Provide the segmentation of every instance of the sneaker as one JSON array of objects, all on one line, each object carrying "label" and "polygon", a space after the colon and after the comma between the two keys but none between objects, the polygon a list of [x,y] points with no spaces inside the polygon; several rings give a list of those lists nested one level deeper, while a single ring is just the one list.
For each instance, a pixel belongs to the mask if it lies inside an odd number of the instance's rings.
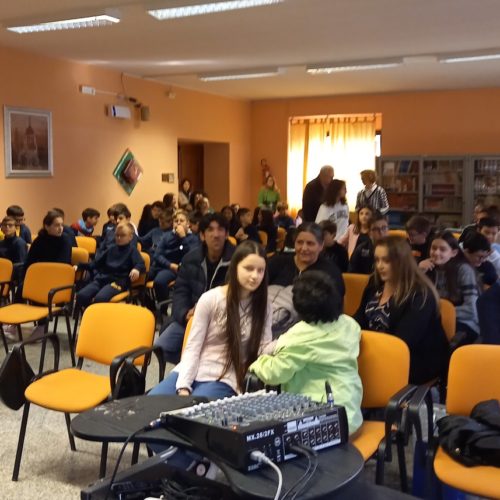
[{"label": "sneaker", "polygon": [[35,327],[34,328],[31,333],[30,338],[32,340],[44,337],[45,327],[44,325],[39,325]]},{"label": "sneaker", "polygon": [[7,339],[13,341],[19,341],[19,339],[18,330],[16,325],[8,324],[4,324],[3,327],[3,331]]}]

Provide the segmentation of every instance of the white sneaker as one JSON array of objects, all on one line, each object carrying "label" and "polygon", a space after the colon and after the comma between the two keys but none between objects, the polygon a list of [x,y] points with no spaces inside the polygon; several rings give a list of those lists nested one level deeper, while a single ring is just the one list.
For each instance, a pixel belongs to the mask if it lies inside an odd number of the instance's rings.
[{"label": "white sneaker", "polygon": [[5,336],[8,340],[15,341],[19,341],[19,339],[18,330],[16,325],[8,324],[3,324],[3,329]]}]

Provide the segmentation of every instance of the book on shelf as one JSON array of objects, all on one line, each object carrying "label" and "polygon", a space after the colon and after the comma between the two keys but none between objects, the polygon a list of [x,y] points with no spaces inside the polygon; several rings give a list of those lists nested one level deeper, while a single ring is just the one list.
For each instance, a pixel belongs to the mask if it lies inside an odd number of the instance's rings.
[{"label": "book on shelf", "polygon": [[395,173],[395,162],[391,161],[387,161],[383,163],[383,175],[394,175]]},{"label": "book on shelf", "polygon": [[411,165],[411,161],[407,160],[401,160],[399,164],[399,173],[405,174],[403,173],[409,173],[410,165]]}]

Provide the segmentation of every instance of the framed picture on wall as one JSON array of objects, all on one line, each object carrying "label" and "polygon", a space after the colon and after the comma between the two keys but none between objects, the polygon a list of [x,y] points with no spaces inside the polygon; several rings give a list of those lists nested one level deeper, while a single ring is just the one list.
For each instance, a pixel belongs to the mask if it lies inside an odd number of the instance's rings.
[{"label": "framed picture on wall", "polygon": [[142,167],[129,149],[126,149],[115,168],[113,172],[113,175],[129,196],[134,189],[143,173]]},{"label": "framed picture on wall", "polygon": [[6,177],[47,177],[53,175],[52,141],[52,116],[50,111],[25,108],[4,106],[4,137],[5,159],[5,171]]}]

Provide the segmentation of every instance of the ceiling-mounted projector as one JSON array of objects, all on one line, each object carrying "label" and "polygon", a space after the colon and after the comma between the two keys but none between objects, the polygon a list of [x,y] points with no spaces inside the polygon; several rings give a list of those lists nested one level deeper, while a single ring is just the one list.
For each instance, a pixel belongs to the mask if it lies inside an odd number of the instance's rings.
[{"label": "ceiling-mounted projector", "polygon": [[128,106],[108,105],[108,116],[121,119],[131,119],[131,110]]}]

